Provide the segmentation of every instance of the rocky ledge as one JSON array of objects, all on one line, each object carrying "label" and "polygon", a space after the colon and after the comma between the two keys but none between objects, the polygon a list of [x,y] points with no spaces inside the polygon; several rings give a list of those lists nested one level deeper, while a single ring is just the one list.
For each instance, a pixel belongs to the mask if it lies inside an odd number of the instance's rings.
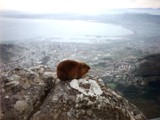
[{"label": "rocky ledge", "polygon": [[36,66],[38,67],[33,67],[29,69],[22,68],[20,67],[10,71],[4,71],[0,73],[1,91],[1,117],[0,115],[1,120],[44,120],[42,119],[49,120],[146,120],[145,116],[133,105],[131,104],[119,94],[111,89],[104,85],[103,80],[97,77],[88,76],[78,80],[76,79],[69,81],[64,82],[59,80],[54,72],[49,68],[45,66]]}]

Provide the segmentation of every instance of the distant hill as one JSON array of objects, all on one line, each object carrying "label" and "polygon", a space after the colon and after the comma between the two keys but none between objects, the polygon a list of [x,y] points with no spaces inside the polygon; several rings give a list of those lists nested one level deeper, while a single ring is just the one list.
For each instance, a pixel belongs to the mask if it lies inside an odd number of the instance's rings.
[{"label": "distant hill", "polygon": [[[109,11],[107,12],[102,14],[94,15],[75,14],[69,13],[46,13],[40,14],[30,13],[14,11],[1,11],[0,14],[1,16],[15,18],[22,18],[39,19],[50,19],[73,20],[86,20],[102,22],[107,22],[117,24],[126,24],[138,22],[138,23],[142,23],[146,22],[159,24],[160,22],[160,9],[118,9],[116,10]],[[154,10],[154,13],[158,13],[156,14],[150,14],[148,13],[153,13]],[[158,14],[159,13],[159,16]]]}]

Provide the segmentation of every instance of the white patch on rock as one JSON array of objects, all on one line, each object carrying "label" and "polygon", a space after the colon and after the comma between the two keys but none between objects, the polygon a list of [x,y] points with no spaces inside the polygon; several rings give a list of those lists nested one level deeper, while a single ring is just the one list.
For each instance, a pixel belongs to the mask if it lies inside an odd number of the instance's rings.
[{"label": "white patch on rock", "polygon": [[114,91],[112,91],[113,95],[114,95],[119,98],[123,98],[119,95]]},{"label": "white patch on rock", "polygon": [[75,89],[78,89],[79,87],[78,80],[75,79],[70,82],[70,86]]},{"label": "white patch on rock", "polygon": [[10,99],[9,98],[8,94],[7,96],[5,96],[6,99]]},{"label": "white patch on rock", "polygon": [[14,108],[15,108],[19,111],[21,112],[25,110],[28,106],[27,102],[25,101],[18,100],[14,106]]},{"label": "white patch on rock", "polygon": [[[100,95],[103,93],[100,87],[96,81],[89,79],[90,80],[82,79],[78,79],[80,80],[75,79],[71,81],[70,84],[71,87],[78,90],[80,92],[84,94],[89,96]],[[83,85],[86,86],[84,85],[89,85],[89,87],[83,87]]]},{"label": "white patch on rock", "polygon": [[89,82],[91,85],[91,92],[92,90],[94,94],[95,93],[97,95],[101,95],[103,93],[100,87],[97,82],[93,80],[89,80]]},{"label": "white patch on rock", "polygon": [[47,78],[51,77],[55,77],[54,76],[53,72],[44,72],[43,74],[43,78],[47,79]]},{"label": "white patch on rock", "polygon": [[17,75],[13,75],[7,78],[9,79],[7,80],[12,81],[19,81],[21,77]]},{"label": "white patch on rock", "polygon": [[12,81],[8,83],[6,83],[7,86],[12,85],[16,86],[19,85],[19,81],[15,80],[17,81]]}]

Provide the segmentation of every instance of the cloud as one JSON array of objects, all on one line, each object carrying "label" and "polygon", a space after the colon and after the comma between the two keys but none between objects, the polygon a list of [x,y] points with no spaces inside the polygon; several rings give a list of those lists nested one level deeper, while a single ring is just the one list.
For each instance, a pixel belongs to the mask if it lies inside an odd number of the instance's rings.
[{"label": "cloud", "polygon": [[160,0],[136,0],[135,4],[137,5],[134,5],[138,7],[151,8],[159,8],[160,6]]}]

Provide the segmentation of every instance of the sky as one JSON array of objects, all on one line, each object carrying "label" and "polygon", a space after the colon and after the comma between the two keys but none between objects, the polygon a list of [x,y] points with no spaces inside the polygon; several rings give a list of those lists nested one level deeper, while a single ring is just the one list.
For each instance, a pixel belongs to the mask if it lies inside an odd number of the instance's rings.
[{"label": "sky", "polygon": [[100,12],[112,9],[127,8],[160,8],[160,0],[0,0],[0,10],[13,10],[26,12],[41,13],[61,13],[65,12],[78,13],[91,13]]}]

